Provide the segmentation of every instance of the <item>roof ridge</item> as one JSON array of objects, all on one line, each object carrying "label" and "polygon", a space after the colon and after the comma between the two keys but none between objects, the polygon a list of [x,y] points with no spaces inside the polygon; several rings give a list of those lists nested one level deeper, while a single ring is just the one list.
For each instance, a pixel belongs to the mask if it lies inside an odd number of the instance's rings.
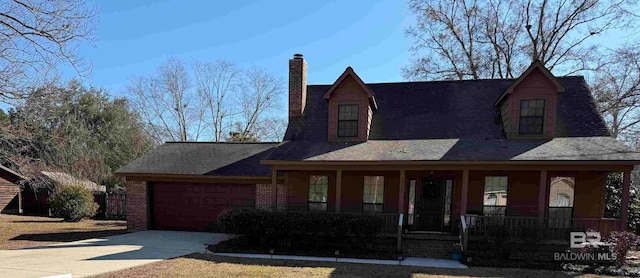
[{"label": "roof ridge", "polygon": [[165,144],[171,143],[174,144],[247,144],[245,145],[254,144],[279,144],[283,142],[225,142],[205,141],[166,141]]},{"label": "roof ridge", "polygon": [[[364,85],[373,85],[396,84],[404,84],[427,83],[439,83],[450,82],[454,83],[465,82],[491,81],[514,81],[518,78],[488,78],[484,79],[477,79],[455,80],[439,80],[417,81],[406,81],[384,82],[370,82],[372,83],[365,82]],[[556,76],[555,78],[559,79],[570,78],[584,78],[584,75],[569,75],[567,76]],[[332,86],[332,84],[309,84],[306,86]]]}]

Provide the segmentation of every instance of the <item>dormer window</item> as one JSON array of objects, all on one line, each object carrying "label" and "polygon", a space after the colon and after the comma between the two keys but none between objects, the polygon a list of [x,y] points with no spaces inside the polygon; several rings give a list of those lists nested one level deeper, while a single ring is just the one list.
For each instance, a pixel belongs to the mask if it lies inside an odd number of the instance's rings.
[{"label": "dormer window", "polygon": [[543,132],[545,101],[541,99],[535,100],[521,100],[520,105],[519,130],[519,134],[542,134]]},{"label": "dormer window", "polygon": [[357,104],[343,104],[338,106],[338,137],[357,137],[359,124],[358,123],[359,108]]}]

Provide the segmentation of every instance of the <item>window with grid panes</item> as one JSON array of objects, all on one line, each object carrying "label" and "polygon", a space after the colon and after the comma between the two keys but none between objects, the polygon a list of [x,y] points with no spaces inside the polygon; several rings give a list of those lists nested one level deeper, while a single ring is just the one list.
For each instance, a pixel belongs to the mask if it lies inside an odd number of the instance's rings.
[{"label": "window with grid panes", "polygon": [[573,213],[574,194],[575,186],[575,177],[550,177],[548,213],[549,221],[548,225],[552,227],[569,227],[571,224],[571,220]]},{"label": "window with grid panes", "polygon": [[364,176],[363,197],[363,212],[370,213],[383,213],[384,185],[384,176]]},{"label": "window with grid panes", "polygon": [[338,105],[338,137],[358,137],[358,104],[345,104],[343,105]]},{"label": "window with grid panes", "polygon": [[507,176],[486,176],[485,179],[484,191],[483,200],[483,215],[506,216],[507,197],[508,179]]},{"label": "window with grid panes", "polygon": [[519,134],[542,134],[543,132],[545,102],[545,100],[522,100],[520,103],[520,105]]},{"label": "window with grid panes", "polygon": [[327,211],[328,187],[328,176],[309,176],[309,186],[308,209],[310,211]]}]

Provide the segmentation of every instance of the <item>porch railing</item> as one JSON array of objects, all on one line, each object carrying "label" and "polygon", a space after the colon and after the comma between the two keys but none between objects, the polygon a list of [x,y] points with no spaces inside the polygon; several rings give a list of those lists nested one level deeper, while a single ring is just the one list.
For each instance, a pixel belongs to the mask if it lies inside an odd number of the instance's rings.
[{"label": "porch railing", "polygon": [[398,225],[397,227],[400,218],[400,214],[394,213],[390,213],[386,214],[379,214],[382,219],[383,219],[383,224],[384,222],[381,232],[383,234],[392,235],[396,235],[398,230]]},{"label": "porch railing", "polygon": [[620,220],[616,219],[596,218],[544,218],[542,222],[536,217],[489,216],[477,215],[465,215],[460,219],[467,227],[469,237],[505,238],[526,240],[527,239],[553,240],[564,241],[569,240],[570,232],[581,231],[598,231],[604,239],[612,231],[620,230]]}]

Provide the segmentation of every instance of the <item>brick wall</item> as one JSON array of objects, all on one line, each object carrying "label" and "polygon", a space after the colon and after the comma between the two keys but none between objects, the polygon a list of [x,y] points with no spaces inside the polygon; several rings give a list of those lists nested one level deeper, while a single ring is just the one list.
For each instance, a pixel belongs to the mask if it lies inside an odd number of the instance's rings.
[{"label": "brick wall", "polygon": [[306,103],[306,95],[307,87],[306,83],[307,69],[307,65],[301,55],[299,57],[295,57],[289,60],[289,117],[301,116],[304,111]]},{"label": "brick wall", "polygon": [[[271,184],[256,184],[256,208],[260,209],[271,210],[273,203],[273,190]],[[279,211],[283,211],[287,209],[287,188],[282,184],[277,184],[277,202]]]},{"label": "brick wall", "polygon": [[148,211],[147,188],[148,190],[147,182],[143,181],[127,181],[126,189],[127,199],[126,209],[127,213],[127,226],[129,230],[135,231],[146,230],[148,227]]}]

